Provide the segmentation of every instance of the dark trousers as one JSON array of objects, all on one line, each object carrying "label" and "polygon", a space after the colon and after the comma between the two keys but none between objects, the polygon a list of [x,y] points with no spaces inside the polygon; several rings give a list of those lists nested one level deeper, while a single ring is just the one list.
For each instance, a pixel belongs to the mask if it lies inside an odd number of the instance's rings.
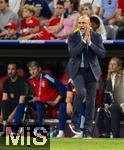
[{"label": "dark trousers", "polygon": [[12,100],[5,100],[1,102],[1,108],[3,116],[3,120],[7,121],[8,118],[11,113],[17,105],[19,103],[15,100],[16,101]]},{"label": "dark trousers", "polygon": [[67,119],[66,107],[66,103],[67,102],[63,101],[59,104],[59,130],[65,130],[66,121]]},{"label": "dark trousers", "polygon": [[81,68],[78,73],[73,80],[74,82],[74,83],[76,90],[76,95],[74,99],[73,110],[72,119],[72,123],[73,123],[77,126],[79,126],[80,122],[80,107],[82,102],[84,98],[86,99],[86,103],[85,118],[84,129],[86,129],[91,130],[93,118],[94,117],[95,105],[96,86],[96,80],[91,70],[92,69],[86,69],[88,70]]},{"label": "dark trousers", "polygon": [[106,117],[105,120],[106,120],[105,124],[106,122],[106,127],[107,131],[106,129],[107,135],[109,132],[109,135],[111,131],[112,133],[114,138],[119,138],[120,136],[120,121],[124,119],[124,114],[123,114],[121,109],[119,105],[115,103],[113,103],[110,110],[111,112],[111,118]]},{"label": "dark trousers", "polygon": [[37,116],[37,125],[43,125],[43,121],[45,113],[45,104],[41,102],[37,101],[35,101],[34,104],[36,110]]},{"label": "dark trousers", "polygon": [[103,108],[100,108],[99,112],[96,111],[95,122],[98,129],[100,135],[104,133],[106,133],[105,122],[105,113]]}]

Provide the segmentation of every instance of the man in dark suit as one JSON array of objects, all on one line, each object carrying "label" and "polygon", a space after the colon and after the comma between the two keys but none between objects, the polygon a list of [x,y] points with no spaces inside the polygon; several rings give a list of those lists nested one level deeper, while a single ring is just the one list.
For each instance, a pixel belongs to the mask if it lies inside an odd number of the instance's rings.
[{"label": "man in dark suit", "polygon": [[98,33],[91,31],[91,26],[90,19],[88,16],[84,15],[85,16],[81,16],[78,20],[78,30],[71,34],[68,39],[68,48],[71,58],[69,59],[68,66],[68,71],[71,78],[73,79],[76,90],[76,95],[74,101],[72,118],[70,126],[71,130],[76,134],[80,133],[79,130],[80,118],[79,114],[80,114],[79,109],[83,99],[85,98],[86,100],[86,104],[85,119],[83,135],[84,137],[89,138],[91,137],[91,130],[94,113],[95,101],[96,90],[96,86],[97,80],[98,80],[101,73],[100,64],[99,66],[98,58],[96,57],[103,58],[104,58],[106,53],[103,44],[101,36]]}]

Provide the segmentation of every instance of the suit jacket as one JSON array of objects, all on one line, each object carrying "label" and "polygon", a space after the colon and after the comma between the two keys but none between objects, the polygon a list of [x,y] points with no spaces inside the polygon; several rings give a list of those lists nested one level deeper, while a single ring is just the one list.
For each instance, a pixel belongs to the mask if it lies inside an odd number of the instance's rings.
[{"label": "suit jacket", "polygon": [[104,93],[103,94],[103,103],[109,103],[107,104],[115,103],[121,105],[119,104],[124,103],[124,90],[123,75],[117,74],[115,80],[114,88],[112,88],[112,83],[111,78],[107,80],[106,80]]},{"label": "suit jacket", "polygon": [[[82,58],[82,54],[87,47],[87,45],[86,43],[82,41],[79,31],[78,31],[71,34],[70,35],[68,39],[68,50],[70,54],[71,58],[69,59],[68,66],[68,72],[71,78],[74,79],[74,78],[77,74],[79,70],[81,64]],[[98,80],[101,73],[101,69],[99,64],[98,59],[97,57],[102,58],[104,58],[106,53],[106,51],[105,51],[101,36],[97,33],[92,31],[91,34],[91,42],[92,42],[90,46],[88,46],[87,53],[87,58],[86,58],[90,66],[94,76],[96,80]]]}]

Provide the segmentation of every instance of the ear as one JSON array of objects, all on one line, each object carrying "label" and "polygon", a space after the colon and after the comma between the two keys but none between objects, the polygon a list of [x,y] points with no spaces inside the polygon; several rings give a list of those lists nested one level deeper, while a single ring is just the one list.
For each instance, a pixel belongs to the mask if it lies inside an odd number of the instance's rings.
[{"label": "ear", "polygon": [[40,72],[42,70],[40,66],[39,69]]}]

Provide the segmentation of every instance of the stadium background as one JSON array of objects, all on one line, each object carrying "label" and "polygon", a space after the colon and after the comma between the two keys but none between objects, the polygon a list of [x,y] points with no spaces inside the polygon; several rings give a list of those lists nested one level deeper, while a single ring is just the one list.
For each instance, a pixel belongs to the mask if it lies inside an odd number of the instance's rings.
[{"label": "stadium background", "polygon": [[[4,72],[6,71],[6,65],[9,61],[13,60],[18,62],[21,68],[22,67],[26,72],[26,65],[28,61],[33,60],[38,60],[41,64],[44,69],[46,65],[47,66],[54,68],[55,74],[60,74],[65,71],[64,70],[69,57],[67,49],[67,45],[65,41],[19,41],[15,40],[17,41],[0,41],[0,75]],[[58,139],[52,138],[51,140],[50,149],[53,150],[85,150],[83,149],[90,150],[98,150],[96,149],[103,150],[107,150],[111,148],[111,150],[119,150],[123,149],[124,145],[123,139],[95,139],[88,141],[90,140],[80,139],[70,139],[72,138]],[[108,41],[104,42],[105,48],[107,52],[106,58],[104,60],[100,60],[100,63],[104,74],[106,74],[107,69],[108,61],[111,57],[115,56],[120,57],[123,61],[124,59],[124,41],[119,41],[115,40],[117,41]],[[0,145],[0,150],[5,150],[5,149],[9,150],[13,149],[13,147],[13,146],[6,147],[2,145]],[[33,147],[28,147],[24,146],[23,150],[28,149],[34,149],[37,147],[31,146]],[[19,150],[22,149],[22,147],[14,147],[14,148]],[[4,142],[2,140],[4,139],[0,139],[0,143]],[[59,148],[55,147],[58,145]]]},{"label": "stadium background", "polygon": [[[63,40],[57,41],[51,41],[53,40],[47,41],[29,41],[7,40],[1,40],[0,43],[0,65],[4,70],[4,65],[9,61],[13,60],[18,62],[21,66],[19,67],[24,67],[25,70],[26,68],[25,64],[26,65],[28,61],[34,60],[38,60],[42,65],[43,68],[46,66],[44,65],[54,67],[56,71],[56,69],[61,72],[64,68],[65,69],[69,56],[66,41],[61,41]],[[100,62],[102,69],[103,73],[106,73],[107,69],[107,64],[109,59],[114,56],[119,57],[123,60],[124,60],[124,40],[114,40],[116,41],[110,40],[108,40],[104,42],[104,45],[107,52],[106,58],[104,60],[100,60]]]}]

